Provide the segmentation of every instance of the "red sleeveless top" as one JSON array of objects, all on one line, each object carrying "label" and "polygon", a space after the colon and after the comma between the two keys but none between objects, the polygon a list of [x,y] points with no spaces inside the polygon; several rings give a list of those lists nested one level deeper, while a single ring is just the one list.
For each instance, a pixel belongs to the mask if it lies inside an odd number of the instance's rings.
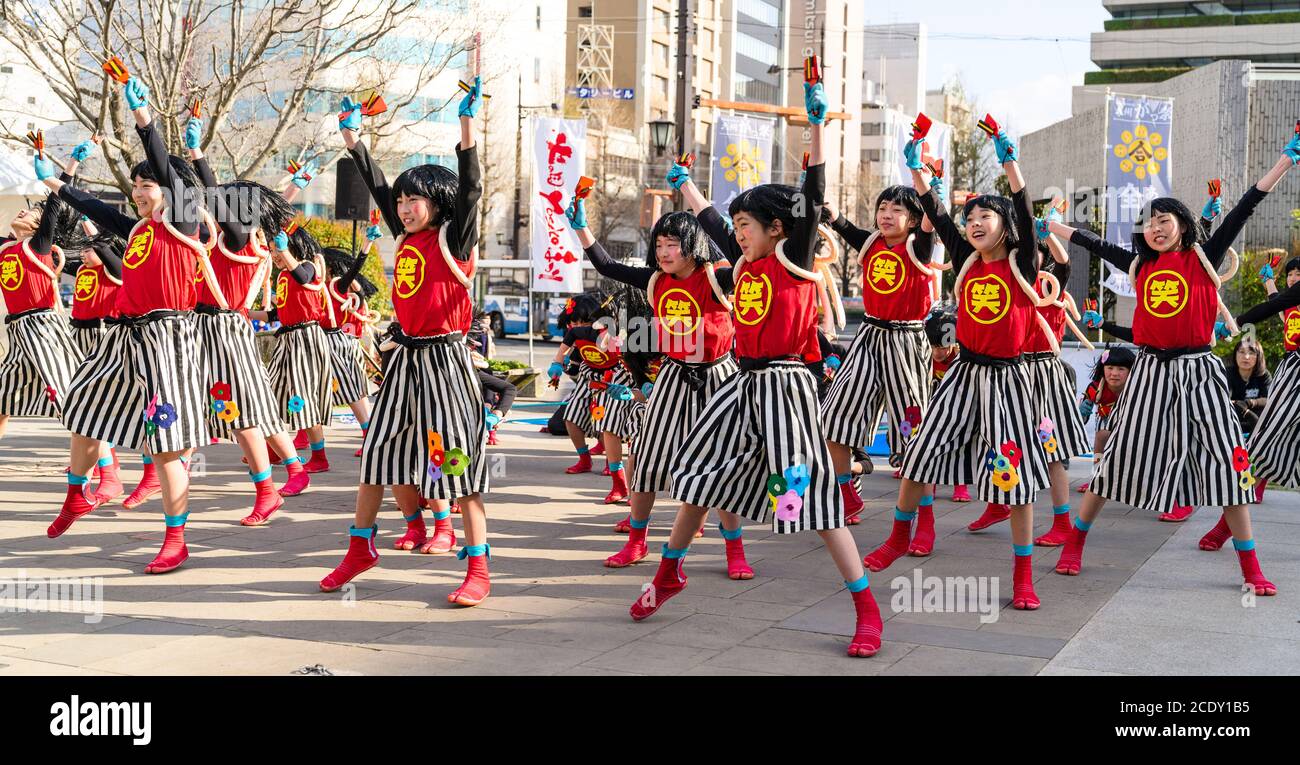
[{"label": "red sleeveless top", "polygon": [[1283,323],[1283,337],[1284,347],[1287,352],[1294,351],[1300,348],[1300,307],[1293,307],[1286,310],[1282,315]]},{"label": "red sleeveless top", "polygon": [[328,314],[323,279],[318,265],[316,278],[308,285],[300,285],[289,271],[281,271],[276,282],[275,304],[279,320],[283,326],[291,326],[311,321],[325,322]]},{"label": "red sleeveless top", "polygon": [[163,220],[143,219],[135,225],[129,237],[123,257],[123,283],[118,292],[117,310],[123,316],[140,316],[155,310],[192,311],[196,303],[195,275],[198,271],[197,259],[204,246],[195,238],[186,237]]},{"label": "red sleeveless top", "polygon": [[928,266],[919,262],[912,251],[913,236],[893,247],[888,246],[883,236],[876,232],[872,237],[861,260],[863,271],[863,295],[864,309],[867,315],[885,321],[923,321],[929,313],[933,299],[933,273]]},{"label": "red sleeveless top", "polygon": [[54,263],[51,255],[38,256],[32,252],[26,240],[10,242],[0,247],[0,291],[3,295],[7,311],[12,314],[41,309],[53,309],[56,304],[54,281],[47,272],[53,273]]},{"label": "red sleeveless top", "polygon": [[809,364],[822,359],[817,337],[818,301],[817,281],[798,276],[791,268],[809,277],[814,275],[783,261],[784,239],[777,247],[776,253],[753,260],[742,260],[735,268],[735,286],[732,299],[737,353],[741,358],[774,358],[796,356]]},{"label": "red sleeveless top", "polygon": [[1010,258],[986,262],[978,255],[972,255],[973,262],[959,281],[957,339],[961,346],[975,353],[996,358],[1013,358],[1019,356],[1025,346],[1028,332],[1035,323],[1035,302],[1020,284],[1013,270],[1015,266]]},{"label": "red sleeveless top", "polygon": [[660,272],[652,276],[649,292],[649,298],[658,329],[658,349],[672,358],[692,363],[705,363],[714,361],[730,351],[735,334],[731,314],[732,305],[725,295],[721,295],[710,266],[696,267],[691,274],[683,279]]},{"label": "red sleeveless top", "polygon": [[1161,349],[1210,346],[1219,305],[1217,279],[1210,276],[1208,262],[1195,250],[1163,253],[1139,268],[1133,281],[1137,295],[1137,304],[1133,321],[1133,336],[1136,344]]},{"label": "red sleeveless top", "polygon": [[73,304],[71,313],[72,318],[81,320],[100,319],[117,315],[116,301],[121,282],[115,281],[102,265],[92,267],[83,263],[76,273]]},{"label": "red sleeveless top", "polygon": [[405,334],[412,337],[428,337],[468,331],[472,320],[473,308],[469,293],[469,285],[475,270],[476,252],[466,261],[460,261],[449,254],[444,231],[445,226],[437,230],[424,230],[398,238],[391,295],[397,320]]},{"label": "red sleeveless top", "polygon": [[[217,238],[217,244],[211,255],[211,266],[218,285],[229,309],[247,316],[249,297],[256,294],[270,267],[270,252],[258,246],[254,237],[250,236],[247,244],[237,252],[232,252],[225,248],[223,231]],[[196,280],[197,302],[201,304],[220,307],[220,303],[204,276],[203,270],[199,269]]]}]

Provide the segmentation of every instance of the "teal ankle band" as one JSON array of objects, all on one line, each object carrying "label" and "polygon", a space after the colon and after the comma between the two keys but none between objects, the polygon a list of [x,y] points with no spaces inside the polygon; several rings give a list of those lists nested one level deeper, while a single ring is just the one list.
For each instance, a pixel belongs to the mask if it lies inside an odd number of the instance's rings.
[{"label": "teal ankle band", "polygon": [[865,572],[860,578],[852,582],[845,581],[845,584],[849,591],[854,593],[861,592],[869,588],[869,583],[868,576]]},{"label": "teal ankle band", "polygon": [[724,528],[720,522],[718,528],[723,538],[732,541],[742,539],[743,528],[739,527],[733,531],[730,531]]},{"label": "teal ankle band", "polygon": [[918,505],[921,507],[928,507],[933,506],[934,500],[933,495],[924,495],[919,501]]},{"label": "teal ankle band", "polygon": [[1074,524],[1075,528],[1083,532],[1088,532],[1092,525],[1092,523],[1083,521],[1081,517],[1075,517]]},{"label": "teal ankle band", "polygon": [[490,548],[490,544],[486,543],[479,545],[471,545],[462,547],[457,554],[458,559],[463,560],[469,557],[476,557],[485,556],[491,561]]},{"label": "teal ankle band", "polygon": [[187,510],[186,512],[176,516],[165,515],[165,525],[170,528],[181,527],[185,525],[189,514]]},{"label": "teal ankle band", "polygon": [[662,557],[670,559],[680,559],[685,557],[689,548],[681,549],[672,549],[665,543],[662,549]]},{"label": "teal ankle band", "polygon": [[325,447],[325,442],[326,441],[322,440],[318,442],[312,442],[310,445],[311,451],[322,451]]},{"label": "teal ankle band", "polygon": [[378,527],[376,525],[371,527],[363,529],[359,529],[354,526],[349,526],[349,535],[352,537],[357,537],[370,538],[377,533]]},{"label": "teal ankle band", "polygon": [[909,522],[915,519],[917,514],[915,511],[909,512],[905,512],[896,507],[894,517],[896,521],[900,521]]},{"label": "teal ankle band", "polygon": [[412,523],[422,518],[421,512],[417,510],[414,514],[410,515],[403,515],[404,520],[408,523]]},{"label": "teal ankle band", "polygon": [[252,473],[250,470],[250,476],[253,483],[260,483],[268,479],[272,476],[272,469],[268,467],[268,468],[257,473]]},{"label": "teal ankle band", "polygon": [[847,484],[851,482],[853,476],[851,472],[849,473],[837,474],[836,478],[837,484],[842,485]]},{"label": "teal ankle band", "polygon": [[1013,545],[1014,556],[1021,557],[1031,556],[1033,552],[1033,545]]},{"label": "teal ankle band", "polygon": [[1053,514],[1058,515],[1068,514],[1071,509],[1071,505],[1067,503],[1066,504],[1053,506]]},{"label": "teal ankle band", "polygon": [[450,517],[451,513],[450,509],[444,509],[442,510],[434,511],[432,516],[435,521],[441,520],[445,520]]},{"label": "teal ankle band", "polygon": [[113,461],[111,457],[102,457],[97,461],[96,465],[101,468],[106,467],[112,465]]},{"label": "teal ankle band", "polygon": [[644,520],[639,521],[633,518],[634,519],[630,519],[629,524],[631,528],[640,529],[644,529],[648,528],[649,520],[648,518]]},{"label": "teal ankle band", "polygon": [[142,458],[142,463],[146,465],[153,464],[153,459],[148,455],[142,455],[141,460]]},{"label": "teal ankle band", "polygon": [[1240,540],[1233,538],[1233,546],[1236,551],[1241,552],[1255,550],[1255,539]]}]

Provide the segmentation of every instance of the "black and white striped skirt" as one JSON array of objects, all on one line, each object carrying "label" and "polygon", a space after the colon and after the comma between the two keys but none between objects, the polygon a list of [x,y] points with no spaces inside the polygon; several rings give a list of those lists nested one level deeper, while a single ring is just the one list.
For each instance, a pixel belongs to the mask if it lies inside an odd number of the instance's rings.
[{"label": "black and white striped skirt", "polygon": [[[157,454],[206,445],[209,439],[207,426],[208,396],[202,380],[195,322],[191,314],[175,314],[140,323],[108,325],[91,355],[78,368],[70,386],[62,422],[72,432],[129,449]],[[151,405],[153,418],[146,421]]]},{"label": "black and white striped skirt", "polygon": [[1208,351],[1164,361],[1141,350],[1111,416],[1112,434],[1093,472],[1089,489],[1104,498],[1151,511],[1166,512],[1175,505],[1208,506],[1232,506],[1253,501],[1253,479],[1248,452],[1244,449],[1237,419],[1232,410],[1224,365]]},{"label": "black and white striped skirt", "polygon": [[358,338],[345,332],[338,330],[325,333],[330,348],[333,404],[338,405],[349,405],[368,396],[369,386],[363,369],[362,350]]},{"label": "black and white striped skirt", "polygon": [[103,323],[97,325],[81,327],[73,326],[71,330],[74,342],[79,349],[81,358],[89,357],[103,336],[105,330]]},{"label": "black and white striped skirt", "polygon": [[379,391],[367,434],[362,446],[361,482],[376,485],[419,485],[425,498],[449,500],[488,490],[489,471],[484,447],[487,431],[481,391],[468,349],[462,341],[417,348],[398,346],[385,366],[385,380]]},{"label": "black and white striped skirt", "polygon": [[687,384],[688,368],[679,363],[666,360],[651,392],[642,426],[633,443],[633,467],[631,490],[641,492],[667,491],[672,488],[672,471],[684,445],[691,438],[700,413],[727,379],[737,373],[738,367],[733,358],[727,356],[697,372],[703,384],[697,391]]},{"label": "black and white striped skirt", "polygon": [[887,436],[891,454],[890,464],[897,464],[907,440],[900,432],[900,425],[911,413],[914,418],[923,418],[930,395],[931,351],[922,325],[918,321],[914,327],[887,329],[868,323],[861,326],[832,382],[820,412],[829,441],[852,447],[867,447],[874,441],[883,410],[888,417],[889,425]]},{"label": "black and white striped skirt", "polygon": [[1015,505],[1032,503],[1038,491],[1048,486],[1047,459],[1036,429],[1041,419],[1027,364],[1021,362],[1008,365],[988,365],[961,358],[951,366],[931,400],[928,413],[906,446],[901,467],[903,477],[920,483],[948,485],[966,484],[977,487],[981,501]]},{"label": "black and white striped skirt", "polygon": [[1041,419],[1037,425],[1038,436],[1046,454],[1048,463],[1065,461],[1091,451],[1083,421],[1075,401],[1076,397],[1074,384],[1069,371],[1059,357],[1054,354],[1034,354],[1026,360]]},{"label": "black and white striped skirt", "polygon": [[817,381],[801,361],[779,361],[762,370],[736,372],[723,383],[698,416],[694,428],[680,450],[673,474],[673,497],[702,507],[729,510],[757,523],[771,522],[776,533],[834,529],[845,526],[843,499],[839,491],[818,413]]},{"label": "black and white striped skirt", "polygon": [[[618,400],[609,395],[607,390],[598,390],[591,393],[591,417],[594,429],[601,433],[611,433],[623,440],[628,440],[639,428],[639,423],[635,421],[637,403],[634,399],[628,400]],[[634,386],[633,375],[620,363],[612,369],[613,373],[608,382],[630,388]],[[600,372],[597,381],[605,382],[605,372]]]},{"label": "black and white striped skirt", "polygon": [[290,430],[299,430],[329,423],[331,413],[330,380],[330,349],[324,332],[318,324],[309,323],[287,330],[278,330],[268,370],[279,413]]},{"label": "black and white striped skirt", "polygon": [[587,437],[594,437],[598,435],[599,431],[591,417],[591,408],[593,400],[593,392],[590,387],[590,382],[599,380],[603,372],[599,372],[583,364],[579,369],[574,381],[574,389],[565,405],[563,418],[578,427]]},{"label": "black and white striped skirt", "polygon": [[257,427],[268,437],[284,431],[285,425],[281,415],[282,407],[272,389],[270,378],[257,349],[255,334],[248,319],[238,313],[224,312],[212,314],[199,312],[195,314],[199,338],[199,349],[203,367],[203,381],[209,398],[208,424],[213,436],[233,440],[236,431]]},{"label": "black and white striped skirt", "polygon": [[1293,488],[1300,488],[1300,351],[1292,351],[1284,356],[1271,381],[1269,401],[1250,438],[1249,449],[1253,473],[1258,480],[1265,480]]},{"label": "black and white striped skirt", "polygon": [[8,349],[0,365],[0,415],[19,417],[58,417],[65,402],[71,381],[83,355],[75,343],[65,318],[51,309],[26,315],[8,323]]}]

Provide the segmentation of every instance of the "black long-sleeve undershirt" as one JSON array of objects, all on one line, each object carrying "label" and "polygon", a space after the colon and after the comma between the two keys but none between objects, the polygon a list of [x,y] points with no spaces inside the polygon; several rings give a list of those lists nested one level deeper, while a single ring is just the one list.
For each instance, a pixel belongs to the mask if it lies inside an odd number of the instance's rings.
[{"label": "black long-sleeve undershirt", "polygon": [[1300,281],[1296,284],[1278,292],[1271,296],[1266,300],[1251,308],[1236,317],[1236,323],[1243,328],[1248,324],[1256,324],[1270,316],[1281,313],[1300,304]]},{"label": "black long-sleeve undershirt", "polygon": [[29,245],[33,253],[43,256],[52,253],[56,222],[63,203],[56,194],[49,194],[46,201],[37,229],[30,238]]},{"label": "black long-sleeve undershirt", "polygon": [[[861,229],[841,214],[830,224],[833,231],[841,237],[850,247],[861,255],[866,255],[862,251],[867,242],[875,232],[871,230]],[[919,229],[914,232],[913,251],[920,262],[928,263],[932,260],[934,233]]]},{"label": "black long-sleeve undershirt", "polygon": [[65,184],[59,189],[59,198],[87,217],[100,228],[124,239],[128,239],[134,226],[138,223],[138,219],[131,217],[84,191]]},{"label": "black long-sleeve undershirt", "polygon": [[352,265],[349,270],[338,279],[337,291],[341,294],[345,296],[353,283],[363,268],[368,257],[370,248],[365,248],[361,253],[357,254]]},{"label": "black long-sleeve undershirt", "polygon": [[193,237],[198,235],[200,228],[199,210],[201,205],[195,190],[190,190],[171,166],[170,159],[161,134],[155,126],[155,120],[151,120],[145,127],[137,127],[137,132],[144,146],[147,161],[165,194],[170,194],[165,213],[167,218],[176,229],[183,234]]},{"label": "black long-sleeve undershirt", "polygon": [[290,272],[295,281],[301,285],[306,285],[315,280],[316,272],[314,264],[309,261],[302,261],[293,269]]},{"label": "black long-sleeve undershirt", "polygon": [[[812,270],[819,236],[817,230],[825,195],[825,163],[808,167],[801,190],[803,215],[796,219],[795,224],[786,241],[784,253],[791,263],[804,270]],[[743,252],[737,243],[733,233],[717,210],[711,206],[699,212],[697,218],[705,232],[726,258],[733,266],[740,261]]]},{"label": "black long-sleeve undershirt", "polygon": [[505,380],[485,370],[478,370],[477,374],[483,388],[498,395],[497,403],[491,407],[503,415],[508,413],[517,395],[517,387]]},{"label": "black long-sleeve undershirt", "polygon": [[[644,290],[649,290],[650,280],[659,270],[646,266],[630,266],[615,261],[598,241],[594,241],[592,246],[585,249],[585,253],[599,274],[607,278]],[[724,293],[731,291],[734,286],[731,268],[715,269],[714,275]]]},{"label": "black long-sleeve undershirt", "polygon": [[[953,269],[959,273],[971,257],[977,256],[977,249],[968,242],[949,214],[937,191],[933,190],[920,196],[922,208],[948,253]],[[1029,284],[1033,284],[1037,278],[1038,262],[1037,241],[1032,210],[1026,191],[1023,189],[1012,194],[1012,201],[1015,208],[1015,224],[1018,247],[1008,255]]]},{"label": "black long-sleeve undershirt", "polygon": [[[447,228],[447,241],[451,256],[463,261],[469,259],[470,252],[477,244],[479,238],[478,223],[478,205],[482,192],[481,175],[476,146],[463,151],[457,146],[458,182],[452,225]],[[360,174],[391,232],[395,237],[404,233],[405,229],[397,215],[396,206],[391,189],[382,171],[373,160],[362,142],[357,142],[350,153],[357,165]]]},{"label": "black long-sleeve undershirt", "polygon": [[1102,330],[1107,333],[1122,340],[1132,343],[1134,342],[1133,335],[1133,331],[1131,327],[1124,326],[1108,321],[1104,321],[1101,326]]}]

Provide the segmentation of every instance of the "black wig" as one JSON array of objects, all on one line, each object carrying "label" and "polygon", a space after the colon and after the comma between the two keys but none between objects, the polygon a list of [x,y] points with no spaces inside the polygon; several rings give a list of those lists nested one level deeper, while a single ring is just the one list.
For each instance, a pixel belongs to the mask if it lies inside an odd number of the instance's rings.
[{"label": "black wig", "polygon": [[[187,188],[198,191],[204,188],[202,183],[190,163],[177,156],[168,154],[168,160],[171,171],[178,177]],[[161,184],[148,161],[143,161],[133,167],[130,174],[132,180],[138,179]]]},{"label": "black wig", "polygon": [[[355,259],[346,251],[340,248],[328,247],[321,250],[326,269],[328,278],[339,278],[348,273],[355,263]],[[353,283],[357,286],[363,297],[367,299],[378,292],[378,288],[368,279],[358,272]]]},{"label": "black wig", "polygon": [[1289,259],[1285,264],[1283,270],[1283,275],[1288,275],[1293,271],[1300,271],[1300,256]]},{"label": "black wig", "polygon": [[1202,230],[1199,217],[1193,215],[1189,209],[1180,201],[1171,197],[1162,197],[1154,200],[1144,207],[1135,221],[1132,236],[1132,251],[1137,254],[1139,266],[1156,258],[1160,255],[1148,245],[1143,232],[1146,221],[1158,214],[1171,214],[1177,219],[1182,229],[1181,239],[1176,249],[1180,251],[1191,250],[1201,239]]},{"label": "black wig", "polygon": [[219,185],[219,191],[226,194],[228,208],[234,213],[239,224],[248,227],[259,226],[269,243],[281,230],[286,228],[295,216],[295,210],[282,195],[263,185],[255,182],[239,180]]},{"label": "black wig", "polygon": [[455,212],[455,201],[460,179],[455,172],[440,165],[426,164],[411,168],[401,173],[392,185],[391,192],[394,205],[401,196],[427,198],[434,206],[432,226],[436,228],[452,218]]},{"label": "black wig", "polygon": [[793,212],[798,204],[807,202],[801,199],[802,191],[792,186],[781,184],[763,184],[743,191],[732,200],[728,209],[729,216],[733,218],[741,212],[748,214],[765,227],[772,226],[777,220],[782,223],[784,235],[788,237],[793,234],[798,222]]},{"label": "black wig", "polygon": [[322,253],[322,249],[319,243],[305,228],[299,227],[289,238],[289,251],[298,262],[315,262],[316,257]]},{"label": "black wig", "polygon": [[650,244],[647,255],[647,265],[651,268],[658,268],[655,250],[659,237],[665,237],[678,240],[683,254],[694,259],[697,267],[702,266],[714,260],[719,252],[714,248],[694,215],[683,211],[665,213],[656,223],[651,233]]},{"label": "black wig", "polygon": [[942,348],[956,344],[956,324],[957,320],[956,305],[951,303],[943,303],[933,307],[924,322],[924,326],[927,338],[932,348]]},{"label": "black wig", "polygon": [[1108,349],[1099,356],[1092,372],[1093,383],[1102,380],[1105,366],[1116,366],[1131,369],[1136,361],[1136,356],[1129,348],[1122,346]]}]

